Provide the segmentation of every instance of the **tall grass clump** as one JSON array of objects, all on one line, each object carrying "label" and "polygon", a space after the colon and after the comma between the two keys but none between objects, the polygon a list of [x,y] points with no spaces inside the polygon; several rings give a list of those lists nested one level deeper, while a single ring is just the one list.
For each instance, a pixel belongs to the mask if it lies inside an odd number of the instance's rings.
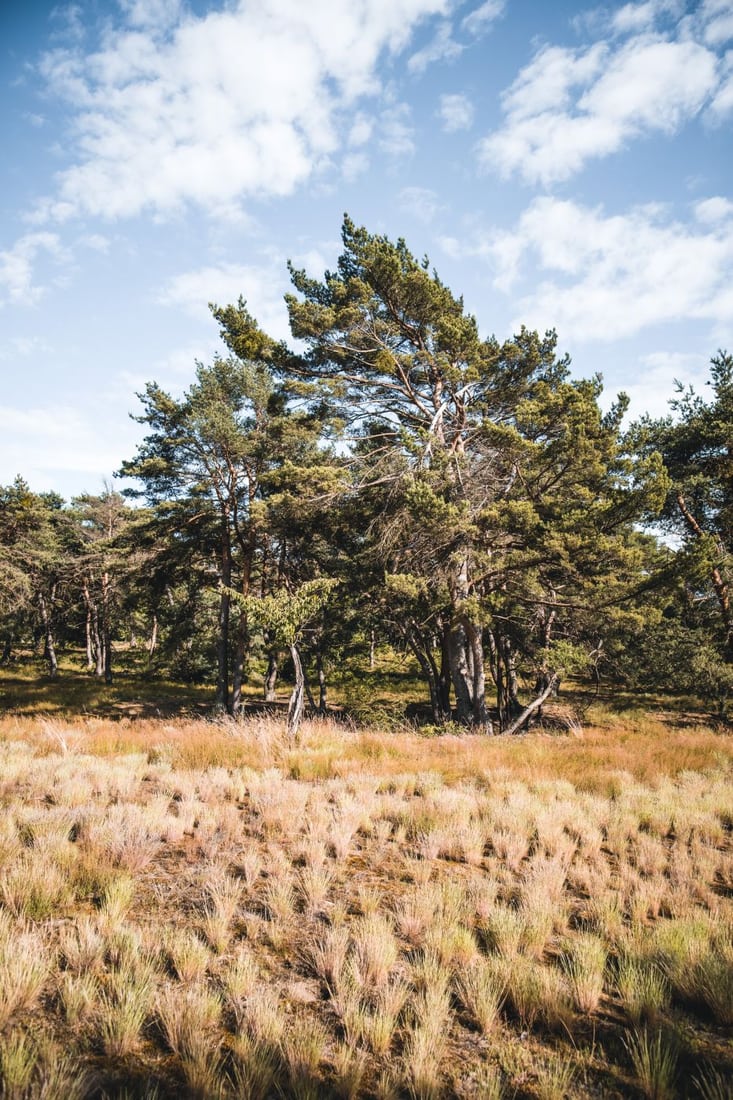
[{"label": "tall grass clump", "polygon": [[675,1100],[676,1094],[677,1067],[679,1058],[678,1043],[673,1035],[660,1029],[652,1036],[647,1029],[635,1029],[624,1041],[640,1089],[647,1100]]}]

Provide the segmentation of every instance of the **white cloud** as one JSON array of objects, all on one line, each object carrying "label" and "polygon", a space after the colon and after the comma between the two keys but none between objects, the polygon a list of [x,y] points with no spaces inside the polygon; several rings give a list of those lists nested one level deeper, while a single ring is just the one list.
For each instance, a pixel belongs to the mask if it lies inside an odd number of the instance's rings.
[{"label": "white cloud", "polygon": [[482,140],[479,146],[479,159],[485,167],[496,166],[504,176],[519,174],[527,181],[546,184],[567,179],[583,168],[588,160],[619,151],[631,138],[655,131],[670,133],[699,112],[717,87],[716,55],[694,41],[668,42],[644,36],[632,39],[614,51],[607,44],[597,43],[582,51],[553,47],[543,49],[521,73],[502,99],[507,119],[505,126]]},{"label": "white cloud", "polygon": [[94,233],[83,235],[78,242],[91,250],[103,253],[108,253],[111,243],[109,238],[101,234]]},{"label": "white cloud", "polygon": [[5,344],[0,346],[0,361],[10,361],[21,358],[26,358],[35,354],[46,354],[53,350],[51,346],[41,337],[35,335],[31,336],[16,336],[9,338]]},{"label": "white cloud", "polygon": [[141,433],[130,421],[120,426],[118,412],[108,413],[102,406],[93,412],[56,403],[49,407],[19,408],[0,404],[0,483],[7,484],[20,472],[36,491],[57,489],[60,475],[64,473],[66,484],[73,482],[79,491],[90,486],[101,485],[105,477],[109,478],[134,448],[133,440]]},{"label": "white cloud", "polygon": [[608,216],[601,210],[549,197],[535,199],[521,217],[514,232],[493,234],[474,249],[488,258],[496,270],[496,287],[509,292],[521,278],[528,264],[538,279],[536,290],[520,300],[517,321],[542,329],[554,325],[565,338],[587,341],[606,341],[629,337],[650,326],[695,319],[710,321],[722,331],[733,324],[733,219],[727,217],[706,225],[689,226],[671,219],[663,208],[640,207],[626,214]]},{"label": "white cloud", "polygon": [[721,196],[715,196],[705,200],[702,200],[695,204],[694,211],[696,219],[705,224],[715,224],[733,218],[733,202],[726,198]]},{"label": "white cloud", "polygon": [[700,356],[691,353],[659,351],[641,357],[632,373],[633,382],[623,384],[623,388],[630,398],[629,415],[632,419],[645,412],[654,417],[663,416],[670,412],[669,401],[674,395],[676,381],[681,381],[686,385],[692,384],[695,388],[700,389],[708,376],[708,365]]},{"label": "white cloud", "polygon": [[374,127],[374,119],[362,113],[358,113],[354,120],[349,131],[347,141],[349,146],[354,147],[358,147],[364,145],[371,137]]},{"label": "white cloud", "polygon": [[636,33],[650,29],[660,17],[666,14],[680,15],[684,9],[679,0],[647,0],[640,3],[628,3],[613,13],[610,18],[610,26],[613,31],[620,34],[629,33]]},{"label": "white cloud", "polygon": [[379,146],[382,151],[393,157],[398,157],[412,154],[415,149],[413,131],[409,121],[411,112],[408,104],[401,102],[390,105],[381,113],[379,121]]},{"label": "white cloud", "polygon": [[276,339],[287,339],[289,335],[288,318],[283,296],[289,288],[287,274],[283,258],[278,256],[270,262],[259,265],[240,265],[228,263],[217,266],[208,266],[176,276],[168,283],[157,299],[162,304],[183,308],[189,313],[212,324],[207,303],[213,302],[221,306],[237,302],[240,295],[245,298],[248,308],[265,331]]},{"label": "white cloud", "polygon": [[133,26],[160,30],[175,25],[181,13],[181,0],[118,0],[121,7],[126,14],[129,22]]},{"label": "white cloud", "polygon": [[385,52],[396,53],[405,48],[416,25],[426,17],[444,12],[449,0],[357,0],[352,4],[334,5],[332,0],[272,0],[260,5],[247,0],[201,17],[185,14],[164,35],[157,32],[179,9],[167,0],[127,0],[128,26],[110,29],[96,54],[61,48],[45,56],[41,69],[52,92],[70,103],[76,117],[72,164],[59,174],[57,193],[41,204],[39,216],[59,220],[84,213],[113,218],[149,211],[164,217],[191,202],[211,211],[226,210],[254,195],[288,195],[341,145],[342,111],[364,96],[379,92],[376,65]]},{"label": "white cloud", "polygon": [[408,61],[408,70],[413,73],[422,73],[432,64],[439,61],[453,60],[461,54],[463,47],[452,38],[452,25],[446,21],[440,24],[434,37],[426,46],[412,55]]},{"label": "white cloud", "polygon": [[723,121],[725,117],[733,112],[733,50],[729,50],[725,57],[721,69],[725,74],[718,88],[710,106],[709,113],[712,121],[717,123]]},{"label": "white cloud", "polygon": [[441,96],[439,105],[438,114],[443,124],[443,129],[447,132],[454,132],[471,128],[474,116],[474,107],[470,100],[464,94],[446,94]]},{"label": "white cloud", "polygon": [[704,33],[705,41],[712,45],[720,45],[733,39],[733,9],[729,0],[707,0],[701,7],[700,17],[704,25]]},{"label": "white cloud", "polygon": [[7,304],[22,305],[32,305],[37,303],[45,292],[45,287],[34,282],[34,267],[41,256],[49,255],[59,262],[66,259],[67,255],[61,244],[57,234],[46,231],[29,233],[18,239],[10,249],[0,251],[0,307]]},{"label": "white cloud", "polygon": [[398,200],[400,208],[426,224],[431,223],[441,207],[437,194],[432,190],[416,186],[404,187],[399,193]]},{"label": "white cloud", "polygon": [[345,154],[342,163],[342,174],[344,179],[348,182],[352,182],[356,180],[368,170],[370,162],[366,154],[359,152]]},{"label": "white cloud", "polygon": [[496,20],[503,14],[505,7],[505,0],[484,0],[486,1],[469,13],[462,21],[462,28],[470,34],[477,37],[485,33]]},{"label": "white cloud", "polygon": [[506,176],[519,175],[527,182],[548,185],[571,178],[590,160],[617,153],[632,140],[653,133],[671,134],[704,112],[715,119],[733,110],[733,52],[730,63],[715,50],[733,31],[733,14],[729,0],[710,0],[688,16],[679,0],[650,0],[644,3],[628,3],[610,15],[602,8],[594,20],[596,29],[605,28],[607,36],[578,49],[543,44],[502,95],[505,124],[485,137],[476,148],[482,166]]}]

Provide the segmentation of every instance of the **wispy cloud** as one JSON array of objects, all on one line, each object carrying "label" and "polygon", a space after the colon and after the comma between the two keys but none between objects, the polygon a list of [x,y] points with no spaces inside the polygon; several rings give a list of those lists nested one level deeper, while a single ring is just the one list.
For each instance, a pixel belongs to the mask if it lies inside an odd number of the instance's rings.
[{"label": "wispy cloud", "polygon": [[[683,17],[668,27],[669,17],[678,12],[678,4],[661,1],[626,5],[613,14],[606,36],[581,49],[544,45],[502,96],[505,124],[478,143],[479,162],[487,169],[497,170],[504,176],[520,175],[527,183],[547,186],[571,178],[591,160],[617,153],[633,139],[656,132],[672,134],[707,108],[718,117],[733,108],[733,79],[725,77],[727,63],[712,46],[720,46],[729,34],[727,17],[705,5],[693,18]],[[661,19],[666,30],[654,26]]]},{"label": "wispy cloud", "polygon": [[379,139],[379,146],[382,151],[393,157],[407,156],[413,153],[415,149],[414,134],[410,121],[411,111],[409,105],[403,102],[398,102],[392,104],[383,110],[380,116],[378,129]]},{"label": "wispy cloud", "polygon": [[102,408],[93,415],[90,410],[55,403],[52,407],[19,407],[0,404],[0,469],[5,471],[7,481],[20,472],[36,491],[57,489],[60,475],[79,492],[84,488],[101,488],[104,478],[110,478],[125,456],[132,452],[139,430],[128,421],[118,425],[119,414]]},{"label": "wispy cloud", "polygon": [[0,250],[0,307],[7,304],[22,305],[35,305],[45,293],[46,286],[36,282],[35,269],[40,258],[50,255],[57,264],[66,261],[68,255],[56,233],[41,231],[28,233],[22,236],[8,250]]},{"label": "wispy cloud", "polygon": [[434,36],[428,44],[411,56],[408,61],[408,70],[413,73],[422,73],[432,64],[439,61],[453,60],[461,54],[463,46],[452,37],[452,24],[448,21],[444,21],[439,26]]},{"label": "wispy cloud", "polygon": [[240,296],[244,297],[250,310],[268,333],[276,338],[286,339],[289,335],[288,317],[283,295],[289,287],[284,257],[277,256],[263,263],[246,265],[230,263],[206,266],[178,275],[168,282],[159,295],[158,300],[161,304],[178,307],[201,319],[208,317],[207,302],[213,302],[220,305],[236,302]]},{"label": "wispy cloud", "polygon": [[488,31],[496,20],[502,16],[506,7],[505,0],[486,0],[463,18],[461,26],[464,30],[475,37],[479,37]]},{"label": "wispy cloud", "polygon": [[578,203],[540,196],[529,205],[513,231],[490,234],[474,250],[489,259],[495,271],[497,288],[515,294],[528,266],[539,276],[536,289],[520,299],[517,325],[521,320],[541,329],[555,325],[563,336],[585,341],[608,341],[634,335],[646,327],[687,320],[707,320],[719,331],[733,328],[733,209],[726,199],[715,198],[696,204],[697,223],[684,224],[670,216],[665,208],[642,206],[622,215],[607,215],[602,208],[589,208]]},{"label": "wispy cloud", "polygon": [[453,132],[470,129],[473,123],[474,115],[474,108],[472,102],[464,94],[446,94],[441,96],[437,113],[442,122],[443,128],[446,132]]},{"label": "wispy cloud", "polygon": [[669,351],[660,351],[641,356],[633,373],[633,381],[624,383],[623,387],[630,399],[630,416],[646,412],[653,416],[662,416],[669,412],[669,400],[674,394],[676,381],[682,381],[687,385],[691,384],[700,390],[707,377],[709,365],[705,358],[692,353]]},{"label": "wispy cloud", "polygon": [[437,193],[431,189],[415,186],[402,188],[399,194],[398,201],[401,209],[426,224],[432,223],[441,206]]}]

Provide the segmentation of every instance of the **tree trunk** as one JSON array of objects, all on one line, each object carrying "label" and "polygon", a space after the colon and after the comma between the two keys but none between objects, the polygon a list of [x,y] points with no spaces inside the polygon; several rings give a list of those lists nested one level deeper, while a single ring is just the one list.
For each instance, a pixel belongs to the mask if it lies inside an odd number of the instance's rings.
[{"label": "tree trunk", "polygon": [[42,591],[38,593],[38,603],[43,627],[45,651],[45,655],[49,665],[49,674],[53,679],[57,675],[58,667],[50,608],[53,604],[56,586],[52,585],[48,604]]},{"label": "tree trunk", "polygon": [[481,628],[467,619],[465,625],[471,657],[473,708],[472,716],[473,724],[486,728],[488,732],[492,732],[491,725],[486,705],[484,656],[482,632]]},{"label": "tree trunk", "polygon": [[375,666],[376,634],[373,628],[370,632],[369,664],[370,671],[374,671]]},{"label": "tree trunk", "polygon": [[278,655],[275,649],[269,651],[268,656],[268,663],[264,683],[264,697],[266,703],[275,702],[275,687],[278,675]]},{"label": "tree trunk", "polygon": [[238,622],[232,685],[231,714],[238,717],[242,709],[242,688],[244,683],[249,647],[249,633],[246,613],[242,611]]},{"label": "tree trunk", "polygon": [[316,657],[317,669],[317,676],[319,688],[319,693],[318,712],[325,716],[327,710],[327,687],[323,657],[321,650],[319,645]]},{"label": "tree trunk", "polygon": [[451,678],[455,695],[457,720],[464,724],[470,724],[473,719],[473,704],[472,685],[469,673],[468,647],[464,624],[460,622],[449,627],[448,640],[448,655]]},{"label": "tree trunk", "polygon": [[430,658],[429,647],[417,623],[413,621],[403,627],[403,634],[409,646],[417,660],[428,685],[433,722],[437,725],[444,725],[446,718],[441,707],[435,665]]},{"label": "tree trunk", "polygon": [[96,601],[92,596],[89,581],[85,578],[82,590],[86,608],[87,628],[87,672],[94,672],[96,676],[101,678],[104,673],[104,658],[102,642],[100,634],[99,612]]},{"label": "tree trunk", "polygon": [[519,715],[507,728],[501,731],[508,736],[512,735],[522,728],[529,719],[542,705],[546,699],[556,687],[559,679],[558,674],[554,672],[548,676],[546,685],[540,693]]},{"label": "tree trunk", "polygon": [[112,683],[112,659],[111,636],[111,593],[110,574],[105,571],[102,576],[102,642],[104,654],[104,679],[107,684]]},{"label": "tree trunk", "polygon": [[497,640],[496,672],[497,694],[497,705],[500,729],[504,730],[511,721],[522,710],[518,695],[518,688],[516,668],[516,660],[511,640],[500,636]]},{"label": "tree trunk", "polygon": [[87,607],[85,619],[85,634],[86,656],[86,669],[87,673],[91,672],[94,666],[94,655],[92,643],[91,626],[91,613]]},{"label": "tree trunk", "polygon": [[437,691],[440,709],[446,721],[451,719],[451,700],[450,696],[451,684],[448,636],[446,630],[442,629],[440,633],[441,661],[437,681]]},{"label": "tree trunk", "polygon": [[301,659],[297,646],[293,644],[289,648],[295,671],[295,684],[289,701],[286,728],[288,737],[291,742],[296,741],[304,707],[304,698],[305,678]]},{"label": "tree trunk", "polygon": [[221,550],[221,578],[222,588],[220,596],[218,623],[217,654],[217,675],[215,705],[218,711],[228,711],[230,703],[229,696],[229,628],[231,601],[229,590],[231,583],[231,551],[228,528],[223,531]]},{"label": "tree trunk", "polygon": [[2,654],[0,657],[0,665],[5,666],[9,664],[12,656],[12,646],[13,640],[11,635],[7,635],[4,640]]},{"label": "tree trunk", "polygon": [[157,614],[153,612],[150,636],[147,647],[148,659],[148,666],[150,666],[152,659],[157,648],[158,636],[158,621]]}]

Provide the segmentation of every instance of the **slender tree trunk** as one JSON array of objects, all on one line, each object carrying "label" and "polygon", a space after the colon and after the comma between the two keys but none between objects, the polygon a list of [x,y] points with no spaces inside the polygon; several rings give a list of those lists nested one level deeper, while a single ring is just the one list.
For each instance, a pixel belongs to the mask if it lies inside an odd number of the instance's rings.
[{"label": "slender tree trunk", "polygon": [[437,677],[434,663],[429,658],[429,649],[417,624],[413,621],[403,627],[403,634],[410,648],[416,657],[429,688],[430,702],[433,720],[436,725],[443,725],[446,720],[441,708]]},{"label": "slender tree trunk", "polygon": [[553,673],[548,676],[546,685],[540,693],[519,715],[503,732],[507,736],[512,735],[521,729],[528,721],[533,714],[540,708],[546,699],[556,687],[559,679],[557,673]]},{"label": "slender tree trunk", "polygon": [[157,614],[153,612],[150,635],[147,647],[148,661],[148,666],[150,666],[157,647],[158,637],[158,627],[159,627]]},{"label": "slender tree trunk", "polygon": [[324,716],[327,712],[327,687],[323,654],[319,645],[316,656],[317,676],[319,688],[319,694],[318,711]]},{"label": "slender tree trunk", "polygon": [[264,683],[264,694],[265,702],[275,702],[275,687],[277,680],[279,668],[278,665],[278,655],[276,650],[273,649],[268,652],[268,663]]},{"label": "slender tree trunk", "polygon": [[370,632],[369,664],[370,671],[374,671],[375,665],[376,635],[375,631],[373,628]]},{"label": "slender tree trunk", "polygon": [[55,583],[51,589],[48,604],[43,592],[38,592],[38,603],[43,627],[45,651],[49,666],[49,675],[53,678],[57,676],[58,668],[50,607],[52,607],[56,589]]},{"label": "slender tree trunk", "polygon": [[94,577],[84,579],[82,591],[86,610],[87,658],[87,670],[90,674],[93,670],[97,677],[101,678],[104,673],[104,655],[100,628],[99,613],[96,601],[92,596],[90,584]]},{"label": "slender tree trunk", "polygon": [[289,648],[295,671],[295,684],[289,702],[287,716],[287,735],[291,742],[296,741],[304,707],[304,698],[305,680],[302,662],[297,646],[293,644]]},{"label": "slender tree trunk", "polygon": [[112,658],[111,635],[111,590],[110,575],[106,570],[102,576],[102,635],[104,655],[104,679],[107,684],[112,683]]},{"label": "slender tree trunk", "polygon": [[441,659],[437,679],[437,691],[440,709],[441,713],[445,716],[445,720],[449,722],[451,715],[451,681],[448,634],[446,630],[442,628],[439,636],[441,652]]},{"label": "slender tree trunk", "polygon": [[221,711],[228,711],[230,703],[229,696],[229,629],[231,602],[229,591],[231,583],[231,550],[228,527],[222,533],[221,556],[221,576],[222,590],[220,596],[218,623],[217,654],[217,678],[215,704],[217,709]]},{"label": "slender tree trunk", "polygon": [[242,611],[238,620],[232,686],[231,714],[238,716],[242,709],[242,690],[246,674],[247,658],[249,650],[249,633],[246,613]]},{"label": "slender tree trunk", "polygon": [[92,640],[92,626],[91,611],[88,602],[86,603],[85,626],[86,658],[86,670],[89,674],[94,667],[94,654]]},{"label": "slender tree trunk", "polygon": [[5,666],[10,663],[12,652],[12,644],[13,640],[11,635],[6,635],[5,639],[4,639],[2,655],[0,657],[0,665]]}]

